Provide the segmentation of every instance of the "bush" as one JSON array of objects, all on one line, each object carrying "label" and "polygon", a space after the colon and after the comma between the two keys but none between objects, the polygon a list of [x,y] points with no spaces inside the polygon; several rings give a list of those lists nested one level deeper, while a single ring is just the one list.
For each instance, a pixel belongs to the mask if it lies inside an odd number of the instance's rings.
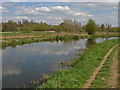
[{"label": "bush", "polygon": [[95,22],[91,19],[90,18],[85,28],[85,31],[90,35],[94,35],[97,30],[97,26]]},{"label": "bush", "polygon": [[2,23],[2,31],[4,32],[17,31],[17,24],[14,22],[10,20],[8,22],[4,23]]},{"label": "bush", "polygon": [[23,25],[22,29],[23,31],[24,32],[29,33],[33,31],[33,28],[29,25]]},{"label": "bush", "polygon": [[48,26],[46,24],[42,23],[38,24],[33,25],[33,30],[36,31],[44,31],[48,30]]},{"label": "bush", "polygon": [[110,32],[118,32],[118,27],[111,27]]},{"label": "bush", "polygon": [[62,27],[60,26],[54,26],[54,29],[53,30],[59,33],[61,30],[62,32]]}]

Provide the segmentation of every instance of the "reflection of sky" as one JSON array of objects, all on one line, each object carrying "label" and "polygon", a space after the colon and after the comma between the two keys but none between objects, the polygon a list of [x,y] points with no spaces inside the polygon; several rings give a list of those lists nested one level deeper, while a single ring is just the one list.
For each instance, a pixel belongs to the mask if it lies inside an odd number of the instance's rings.
[{"label": "reflection of sky", "polygon": [[[42,76],[40,76],[41,73],[45,73],[50,74],[55,71],[59,68],[58,63],[61,61],[65,61],[70,59],[71,58],[78,57],[73,54],[79,53],[77,51],[77,49],[81,49],[86,48],[87,39],[81,39],[77,41],[61,42],[55,42],[51,43],[49,42],[44,42],[29,44],[31,45],[27,44],[22,46],[18,46],[15,48],[11,48],[9,47],[3,50],[2,54],[3,58],[3,87],[12,87],[23,84],[27,85],[30,82],[27,82],[33,79],[38,79]],[[97,40],[96,38],[96,42],[99,43],[105,40],[105,39],[98,38]]]}]

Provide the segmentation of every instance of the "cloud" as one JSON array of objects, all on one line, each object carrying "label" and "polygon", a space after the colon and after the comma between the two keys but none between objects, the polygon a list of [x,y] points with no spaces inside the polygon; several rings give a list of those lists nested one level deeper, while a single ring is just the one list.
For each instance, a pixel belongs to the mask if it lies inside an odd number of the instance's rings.
[{"label": "cloud", "polygon": [[49,12],[51,10],[47,7],[39,7],[34,9],[37,11],[44,11]]},{"label": "cloud", "polygon": [[71,9],[67,6],[64,7],[60,6],[54,6],[56,7],[51,7],[51,10],[55,10],[56,12],[56,10],[63,11],[69,11]]},{"label": "cloud", "polygon": [[[90,14],[87,13],[79,10],[80,11],[72,10],[70,7],[66,6],[61,6],[57,5],[59,6],[44,7],[43,6],[39,7],[24,7],[26,6],[19,7],[21,6],[15,7],[18,9],[13,13],[16,14],[18,16],[25,16],[23,17],[27,16],[28,17],[27,19],[33,18],[33,20],[35,19],[43,21],[49,24],[51,23],[52,24],[59,24],[65,19],[78,19],[78,17],[82,19],[83,18],[87,18],[94,17],[94,15]],[[40,18],[40,16],[43,17],[44,15],[44,18]]]},{"label": "cloud", "polygon": [[0,6],[0,12],[4,12],[8,13],[10,11],[4,7]]},{"label": "cloud", "polygon": [[18,16],[15,18],[20,19],[28,19],[28,17],[26,16]]}]

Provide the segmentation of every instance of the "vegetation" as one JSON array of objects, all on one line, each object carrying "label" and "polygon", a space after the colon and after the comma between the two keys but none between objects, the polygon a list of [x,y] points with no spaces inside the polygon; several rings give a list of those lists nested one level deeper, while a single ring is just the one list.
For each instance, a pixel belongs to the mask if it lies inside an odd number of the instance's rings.
[{"label": "vegetation", "polygon": [[61,70],[61,69],[49,77],[49,80],[45,83],[44,83],[40,86],[37,88],[81,88],[89,78],[92,74],[96,67],[98,67],[98,66],[106,54],[109,50],[110,49],[115,45],[118,44],[118,40],[117,39],[115,40],[109,40],[102,43],[97,44],[92,48],[90,49],[78,58],[78,59],[75,63],[74,67],[69,70]]},{"label": "vegetation", "polygon": [[[42,42],[45,41],[43,42],[48,41],[52,42],[55,41],[65,41],[65,42],[69,40],[77,40],[84,37],[73,35],[69,36],[71,35],[69,35],[67,36],[46,36],[36,37],[32,37],[18,38],[4,39],[2,39],[2,48],[4,49],[9,46],[16,47],[16,45],[20,45],[33,43],[38,42]],[[89,36],[83,36],[87,38]]]},{"label": "vegetation", "polygon": [[33,31],[33,28],[31,26],[27,25],[23,25],[22,30],[23,32],[28,33],[29,33]]},{"label": "vegetation", "polygon": [[4,32],[17,31],[17,23],[12,21],[12,20],[7,21],[9,22],[3,23],[2,24],[2,31]]},{"label": "vegetation", "polygon": [[114,54],[117,49],[117,48],[118,47],[114,48],[110,55],[109,54],[108,58],[103,66],[96,77],[96,78],[93,82],[91,88],[110,88],[108,84],[108,80],[110,76],[111,68],[113,58]]},{"label": "vegetation", "polygon": [[85,27],[86,29],[86,33],[87,31],[89,35],[94,35],[97,30],[97,27],[95,22],[91,19],[90,19]]},{"label": "vegetation", "polygon": [[54,26],[54,29],[53,30],[59,33],[60,32],[62,31],[62,27],[60,26]]},{"label": "vegetation", "polygon": [[64,20],[61,24],[57,25],[49,25],[45,23],[41,22],[40,23],[38,22],[34,22],[32,19],[31,21],[25,20],[15,22],[11,20],[10,20],[7,22],[2,22],[2,31],[5,32],[13,32],[15,31],[19,32],[23,31],[23,29],[21,28],[25,27],[29,27],[34,29],[31,29],[27,30],[29,29],[24,30],[26,32],[26,30],[28,34],[28,32],[30,33],[32,31],[49,31],[64,32],[62,31],[69,32],[85,32],[85,31],[90,35],[95,34],[96,31],[101,32],[118,32],[118,27],[111,27],[111,25],[107,24],[96,25],[96,24],[91,18],[88,22],[87,25],[84,26],[84,24],[82,27],[81,22],[80,24],[77,20],[73,19],[75,20],[66,20],[68,19]]}]

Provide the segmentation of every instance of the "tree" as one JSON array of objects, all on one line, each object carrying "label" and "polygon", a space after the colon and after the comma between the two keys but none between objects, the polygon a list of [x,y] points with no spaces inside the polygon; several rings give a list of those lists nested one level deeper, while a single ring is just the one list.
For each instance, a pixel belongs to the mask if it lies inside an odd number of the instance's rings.
[{"label": "tree", "polygon": [[85,28],[85,31],[88,32],[89,35],[94,35],[97,30],[97,27],[95,22],[91,19],[90,18]]},{"label": "tree", "polygon": [[107,29],[107,31],[110,31],[111,27],[112,26],[108,24]]},{"label": "tree", "polygon": [[62,27],[60,26],[54,26],[54,29],[53,30],[59,33],[61,30],[62,32]]},{"label": "tree", "polygon": [[49,27],[47,24],[41,23],[36,24],[32,25],[34,31],[44,31],[48,30],[48,26]]},{"label": "tree", "polygon": [[83,31],[81,27],[81,23],[78,23],[78,21],[74,19],[74,31],[77,31],[82,32]]},{"label": "tree", "polygon": [[104,24],[101,24],[101,28],[103,32],[105,28]]},{"label": "tree", "polygon": [[65,31],[72,32],[74,29],[74,24],[72,20],[64,20],[63,23],[60,24],[60,25],[64,30]]},{"label": "tree", "polygon": [[24,24],[22,28],[23,32],[29,33],[33,31],[33,29],[30,25],[26,24]]},{"label": "tree", "polygon": [[17,23],[12,21],[12,20],[7,21],[9,22],[3,23],[2,24],[2,31],[6,31],[4,32],[9,31],[7,32],[12,31],[17,31]]}]

